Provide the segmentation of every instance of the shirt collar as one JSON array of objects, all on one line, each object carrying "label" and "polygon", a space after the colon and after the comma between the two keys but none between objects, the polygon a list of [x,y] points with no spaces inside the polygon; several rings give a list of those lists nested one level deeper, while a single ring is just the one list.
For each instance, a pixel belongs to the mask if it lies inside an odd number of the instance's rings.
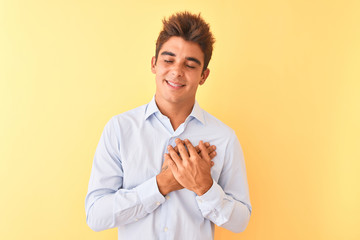
[{"label": "shirt collar", "polygon": [[[195,103],[191,113],[190,113],[189,117],[192,117],[196,119],[202,123],[203,124],[205,124],[205,120],[203,111],[199,105],[197,101],[195,101]],[[148,104],[145,110],[145,114],[144,116],[146,121],[151,115],[152,115],[157,112],[161,113],[156,104],[155,99],[155,95],[150,102]]]},{"label": "shirt collar", "polygon": [[201,108],[196,100],[195,99],[195,103],[193,108],[192,111],[189,116],[191,116],[198,120],[199,121],[203,124],[205,124],[205,121],[203,109],[201,109]]},{"label": "shirt collar", "polygon": [[146,120],[153,114],[157,112],[161,113],[160,112],[160,111],[157,106],[155,100],[155,95],[150,102],[148,104],[145,110],[145,120]]}]

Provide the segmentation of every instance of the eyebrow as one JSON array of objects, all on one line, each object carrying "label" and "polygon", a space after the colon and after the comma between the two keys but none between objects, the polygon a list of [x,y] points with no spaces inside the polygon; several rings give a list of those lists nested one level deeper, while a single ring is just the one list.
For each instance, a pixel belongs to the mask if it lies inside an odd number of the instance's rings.
[{"label": "eyebrow", "polygon": [[192,57],[189,57],[185,58],[189,61],[192,61],[196,63],[201,66],[201,62],[197,59]]},{"label": "eyebrow", "polygon": [[173,56],[177,56],[173,53],[168,51],[165,51],[160,54],[162,55],[166,55]]},{"label": "eyebrow", "polygon": [[[186,60],[195,62],[196,63],[201,66],[201,62],[196,58],[192,57],[186,57]],[[166,55],[175,57],[177,55],[173,53],[168,51],[165,51],[160,54],[162,55]]]}]

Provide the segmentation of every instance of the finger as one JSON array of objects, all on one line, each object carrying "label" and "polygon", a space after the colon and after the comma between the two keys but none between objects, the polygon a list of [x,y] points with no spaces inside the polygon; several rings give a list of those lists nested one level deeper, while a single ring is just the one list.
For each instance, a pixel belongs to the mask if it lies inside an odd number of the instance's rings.
[{"label": "finger", "polygon": [[175,152],[179,153],[178,147],[176,145],[174,148]]},{"label": "finger", "polygon": [[176,174],[177,176],[178,172],[178,168],[176,164],[174,163],[175,164],[171,164],[170,167],[169,167],[174,177],[175,177]]},{"label": "finger", "polygon": [[165,165],[169,165],[171,162],[173,165],[173,161],[171,161],[171,158],[169,154],[169,158],[165,158],[165,154],[167,154],[166,152],[164,155],[164,160],[162,166],[163,168]]},{"label": "finger", "polygon": [[210,153],[209,156],[211,160],[218,154],[216,153],[218,152],[214,151]]},{"label": "finger", "polygon": [[169,167],[177,171],[177,166],[173,160],[171,158],[169,154],[165,153],[164,155],[165,161],[169,162],[168,166],[171,166]]},{"label": "finger", "polygon": [[[198,151],[197,153],[196,149],[191,143],[188,139],[185,139],[185,143],[188,149],[190,156],[196,155],[194,156],[198,155]],[[201,151],[201,147],[199,145],[199,147]]]},{"label": "finger", "polygon": [[195,148],[198,154],[199,152],[200,154],[200,149],[198,145],[195,147]]},{"label": "finger", "polygon": [[164,164],[163,165],[165,165],[165,164],[168,165],[175,164],[170,155],[171,154],[165,153],[164,156]]},{"label": "finger", "polygon": [[189,157],[189,155],[183,143],[180,139],[177,138],[175,141],[177,145],[180,155],[183,161],[187,161],[187,160]]},{"label": "finger", "polygon": [[216,150],[216,146],[214,145],[212,145],[208,147],[207,148],[209,155],[211,155],[209,154]]},{"label": "finger", "polygon": [[203,142],[204,141],[200,141],[199,143],[199,147],[201,151],[200,154],[203,159],[208,161],[212,161],[211,160],[209,156],[208,151]]},{"label": "finger", "polygon": [[[211,148],[211,147],[210,143],[206,142],[205,145],[207,148]],[[200,151],[199,145],[198,145],[195,147],[197,152],[200,153],[201,149]]]},{"label": "finger", "polygon": [[[175,146],[174,149],[178,154],[179,152],[179,150],[177,146]],[[184,141],[181,140],[183,144],[184,144]]]},{"label": "finger", "polygon": [[181,160],[179,156],[175,151],[173,147],[170,144],[168,147],[169,154],[168,154],[170,158],[177,166],[181,166],[182,162],[181,164]]},{"label": "finger", "polygon": [[[212,148],[214,147],[213,146],[216,148],[214,145],[210,145],[210,143],[206,142],[204,143],[207,148],[210,149],[212,150],[210,151],[216,150]],[[197,152],[197,153],[201,153],[199,152],[201,151],[198,144],[196,147],[195,145],[195,148]]]}]

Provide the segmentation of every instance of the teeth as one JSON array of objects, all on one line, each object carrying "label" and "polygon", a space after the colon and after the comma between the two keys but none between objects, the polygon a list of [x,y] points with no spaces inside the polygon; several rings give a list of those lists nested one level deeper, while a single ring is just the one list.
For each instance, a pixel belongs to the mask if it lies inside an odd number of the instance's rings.
[{"label": "teeth", "polygon": [[180,87],[183,85],[180,85],[167,81],[169,85],[176,87]]}]

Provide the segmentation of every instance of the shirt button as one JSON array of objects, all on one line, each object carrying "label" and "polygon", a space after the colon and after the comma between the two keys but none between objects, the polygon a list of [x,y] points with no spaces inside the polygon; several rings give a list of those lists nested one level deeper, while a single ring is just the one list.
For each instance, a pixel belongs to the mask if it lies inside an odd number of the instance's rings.
[{"label": "shirt button", "polygon": [[203,202],[201,199],[197,200],[201,203]]},{"label": "shirt button", "polygon": [[135,218],[135,221],[138,221],[138,218]]},{"label": "shirt button", "polygon": [[166,199],[169,200],[170,198],[170,196],[166,196]]},{"label": "shirt button", "polygon": [[168,230],[168,228],[166,226],[164,229],[164,232],[167,232]]},{"label": "shirt button", "polygon": [[160,202],[158,202],[155,204],[159,206],[160,204]]}]

